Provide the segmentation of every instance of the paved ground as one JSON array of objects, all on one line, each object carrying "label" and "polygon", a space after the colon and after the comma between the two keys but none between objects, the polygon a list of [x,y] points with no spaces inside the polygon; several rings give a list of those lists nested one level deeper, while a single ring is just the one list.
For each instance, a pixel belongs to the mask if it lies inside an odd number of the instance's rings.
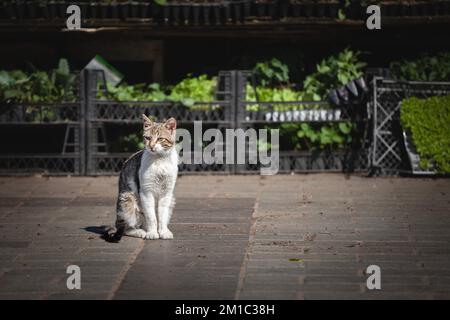
[{"label": "paved ground", "polygon": [[[117,178],[0,178],[0,299],[22,298],[41,299],[130,299],[202,298],[209,299],[370,299],[375,298],[450,299],[450,180],[361,178],[356,176],[347,181],[342,175],[321,174],[266,177],[250,176],[184,176],[179,179],[176,192],[178,201],[171,226],[176,239],[150,241],[128,238],[118,244],[105,243],[97,234],[99,227],[113,223]],[[370,291],[366,288],[365,268],[372,263],[381,267],[382,290]],[[72,263],[81,267],[82,290],[68,290],[66,286],[66,267]]]}]

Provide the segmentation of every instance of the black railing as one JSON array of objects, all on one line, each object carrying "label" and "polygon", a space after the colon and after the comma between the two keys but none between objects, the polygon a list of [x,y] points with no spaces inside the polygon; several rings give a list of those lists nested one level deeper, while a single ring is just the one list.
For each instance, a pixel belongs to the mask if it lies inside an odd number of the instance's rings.
[{"label": "black railing", "polygon": [[[77,85],[76,101],[48,103],[28,103],[6,104],[0,105],[0,127],[3,141],[0,156],[0,174],[28,174],[36,172],[55,175],[62,174],[68,174],[79,175],[86,174],[85,157],[85,147],[86,143],[85,136],[85,102],[83,86],[85,76],[81,73],[76,81]],[[9,129],[16,128],[12,137]],[[39,148],[35,146],[52,146],[47,148]]]},{"label": "black railing", "polygon": [[[24,104],[3,107],[0,117],[0,128],[19,126],[63,126],[65,131],[43,139],[57,140],[57,136],[64,136],[60,151],[43,154],[39,152],[28,153],[24,150],[0,154],[0,174],[15,174],[35,172],[54,174],[96,175],[115,174],[120,170],[124,161],[132,152],[124,152],[112,147],[114,135],[119,128],[126,127],[129,132],[139,132],[142,122],[141,115],[145,114],[161,121],[170,117],[176,117],[180,127],[192,130],[194,122],[201,121],[203,128],[218,128],[224,133],[226,129],[244,129],[264,125],[278,126],[283,123],[319,122],[323,123],[349,121],[356,125],[353,131],[353,142],[345,148],[337,149],[297,151],[280,151],[280,172],[342,171],[367,170],[368,166],[367,155],[369,142],[367,137],[368,115],[364,99],[360,99],[356,105],[348,102],[337,107],[325,101],[298,101],[276,102],[245,101],[245,90],[249,73],[244,71],[224,71],[219,73],[215,102],[196,102],[193,107],[187,107],[175,102],[153,102],[145,101],[129,102],[115,101],[110,98],[98,98],[99,81],[103,81],[100,71],[85,70],[79,77],[79,93],[75,102],[55,104],[40,104],[36,106]],[[259,165],[248,164],[240,165],[218,164],[182,164],[180,166],[180,173],[212,172],[217,173],[257,173],[260,169]],[[223,145],[227,146],[231,141],[224,140]],[[45,145],[46,140],[40,140],[41,145]]]}]

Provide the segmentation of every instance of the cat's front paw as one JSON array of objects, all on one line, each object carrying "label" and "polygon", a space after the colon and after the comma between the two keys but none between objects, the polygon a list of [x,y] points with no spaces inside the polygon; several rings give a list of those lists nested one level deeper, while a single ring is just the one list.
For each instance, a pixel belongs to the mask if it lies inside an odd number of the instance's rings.
[{"label": "cat's front paw", "polygon": [[173,233],[168,229],[164,229],[166,230],[161,230],[159,233],[161,239],[173,239]]},{"label": "cat's front paw", "polygon": [[159,239],[160,237],[159,233],[155,230],[151,230],[146,233],[145,239],[151,239],[149,240]]}]

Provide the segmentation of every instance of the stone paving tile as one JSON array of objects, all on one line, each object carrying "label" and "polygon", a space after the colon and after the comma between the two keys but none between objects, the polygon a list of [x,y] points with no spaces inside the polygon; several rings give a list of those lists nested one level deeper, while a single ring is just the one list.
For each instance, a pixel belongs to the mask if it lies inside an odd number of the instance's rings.
[{"label": "stone paving tile", "polygon": [[[98,238],[98,228],[113,223],[117,188],[117,177],[42,177],[0,178],[0,299],[185,299],[450,299],[450,187],[449,179],[396,179],[353,177],[349,179],[335,174],[264,176],[183,176],[178,179],[176,191],[177,204],[171,227],[175,234],[174,241],[146,241],[125,237],[120,244],[109,244]],[[370,291],[365,287],[365,268],[371,264],[380,265],[382,272],[382,290]],[[82,291],[67,290],[65,269],[71,263],[82,268]]]},{"label": "stone paving tile", "polygon": [[[414,299],[444,297],[450,286],[443,281],[440,286],[428,277],[446,277],[450,269],[449,260],[449,240],[450,217],[448,209],[450,202],[449,193],[444,191],[450,187],[449,180],[411,179],[367,179],[356,177],[346,180],[340,175],[312,175],[305,178],[301,177],[287,183],[276,183],[283,176],[265,178],[272,181],[261,186],[256,210],[245,267],[244,278],[238,290],[238,297],[243,299],[252,298],[270,299],[274,297],[306,299]],[[382,290],[373,294],[365,288],[365,268],[370,264],[380,265],[382,272]],[[289,197],[282,196],[286,189],[291,191]]]},{"label": "stone paving tile", "polygon": [[[205,210],[214,215],[219,214],[224,210],[234,210],[236,218],[243,215],[250,216],[253,210],[254,199],[232,199],[214,198],[206,199],[201,203],[189,203],[191,209],[188,215],[182,215],[182,211],[177,213],[185,222],[174,223],[171,229],[174,233],[175,241],[164,241],[146,242],[141,252],[125,277],[114,298],[119,299],[137,298],[142,299],[195,299],[199,298],[214,299],[233,299],[239,278],[240,268],[244,259],[251,222],[211,223],[206,215],[203,223],[188,223],[190,217],[201,215]],[[224,273],[232,272],[230,274],[224,277]],[[232,242],[222,241],[229,238]],[[186,204],[181,201],[181,205]],[[246,241],[236,241],[241,239]]]}]

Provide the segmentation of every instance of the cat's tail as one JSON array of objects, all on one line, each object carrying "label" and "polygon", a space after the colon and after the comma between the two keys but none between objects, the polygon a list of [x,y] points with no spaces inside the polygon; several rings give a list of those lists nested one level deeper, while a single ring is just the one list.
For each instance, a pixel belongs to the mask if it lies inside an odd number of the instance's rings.
[{"label": "cat's tail", "polygon": [[125,224],[120,224],[115,227],[110,227],[106,229],[102,236],[103,239],[108,242],[116,243],[120,241],[124,233],[125,229]]},{"label": "cat's tail", "polygon": [[124,234],[127,226],[127,222],[132,217],[136,218],[136,215],[139,210],[138,200],[134,192],[122,192],[119,194],[117,208],[117,218],[115,226],[110,228],[106,229],[103,235],[104,239],[109,242],[119,242]]}]

